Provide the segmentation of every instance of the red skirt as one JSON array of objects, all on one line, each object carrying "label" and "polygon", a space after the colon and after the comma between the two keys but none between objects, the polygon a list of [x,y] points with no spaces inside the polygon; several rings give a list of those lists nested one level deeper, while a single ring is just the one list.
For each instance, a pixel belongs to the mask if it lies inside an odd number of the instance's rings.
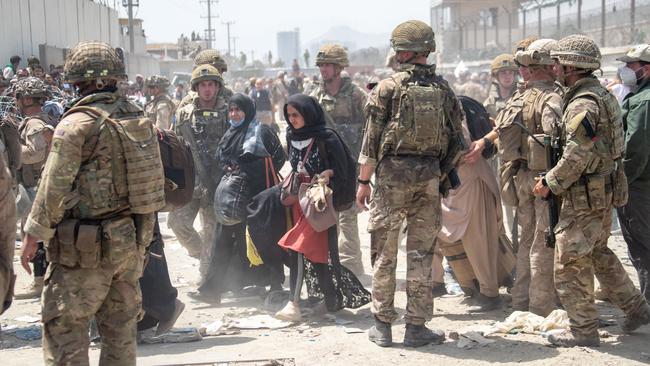
[{"label": "red skirt", "polygon": [[285,249],[289,249],[301,253],[309,260],[314,263],[328,263],[328,230],[321,232],[316,232],[311,226],[303,214],[298,202],[292,206],[292,214],[294,225],[280,240],[278,244]]}]

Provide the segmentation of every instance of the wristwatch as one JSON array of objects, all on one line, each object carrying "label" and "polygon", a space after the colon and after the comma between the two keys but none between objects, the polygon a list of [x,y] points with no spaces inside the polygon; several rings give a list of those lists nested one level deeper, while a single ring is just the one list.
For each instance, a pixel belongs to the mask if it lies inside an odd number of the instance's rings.
[{"label": "wristwatch", "polygon": [[368,185],[370,184],[370,180],[364,180],[360,178],[357,178],[357,182],[360,184],[364,185]]}]

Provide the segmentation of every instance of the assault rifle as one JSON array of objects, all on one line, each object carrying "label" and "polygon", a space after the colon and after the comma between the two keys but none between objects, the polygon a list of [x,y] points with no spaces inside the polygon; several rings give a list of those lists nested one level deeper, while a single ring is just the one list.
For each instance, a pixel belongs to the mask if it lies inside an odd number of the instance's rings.
[{"label": "assault rifle", "polygon": [[[556,240],[554,230],[559,220],[561,202],[559,197],[550,192],[546,199],[548,201],[549,221],[549,226],[545,231],[545,243],[548,248],[554,248]],[[551,138],[551,136],[544,136],[544,145],[546,153],[547,166],[549,170],[557,164],[561,156],[561,152],[557,138]]]}]

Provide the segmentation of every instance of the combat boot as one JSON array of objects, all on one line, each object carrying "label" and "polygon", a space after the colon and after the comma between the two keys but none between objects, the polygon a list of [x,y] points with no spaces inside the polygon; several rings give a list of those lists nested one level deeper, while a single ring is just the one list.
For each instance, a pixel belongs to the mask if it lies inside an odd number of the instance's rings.
[{"label": "combat boot", "polygon": [[406,330],[403,344],[407,347],[418,347],[423,346],[429,344],[440,344],[444,342],[445,338],[444,331],[436,329],[432,330],[423,325],[406,324]]},{"label": "combat boot", "polygon": [[549,335],[548,340],[551,344],[560,347],[566,347],[568,348],[577,346],[592,347],[600,347],[600,341],[599,336],[597,330],[591,334],[587,335],[580,335],[573,332],[565,332],[559,335]]},{"label": "combat boot", "polygon": [[44,277],[34,277],[34,281],[26,288],[24,292],[20,293],[14,295],[14,299],[20,300],[25,299],[31,299],[40,298],[43,289],[44,283]]},{"label": "combat boot", "polygon": [[642,306],[640,310],[632,314],[627,315],[625,319],[621,325],[622,330],[626,333],[630,333],[638,328],[643,325],[650,323],[650,307],[647,303]]},{"label": "combat boot", "polygon": [[478,299],[478,304],[469,308],[467,312],[474,313],[482,313],[491,311],[497,309],[501,305],[501,301],[499,296],[491,297],[481,294],[479,294]]},{"label": "combat boot", "polygon": [[392,346],[392,331],[390,323],[386,323],[381,321],[375,317],[375,324],[368,332],[368,337],[370,341],[376,344],[381,347],[388,347]]}]

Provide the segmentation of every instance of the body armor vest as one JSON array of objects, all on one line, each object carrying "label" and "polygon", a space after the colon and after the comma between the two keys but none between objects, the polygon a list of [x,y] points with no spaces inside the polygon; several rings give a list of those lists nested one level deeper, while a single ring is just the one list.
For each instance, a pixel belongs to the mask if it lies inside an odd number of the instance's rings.
[{"label": "body armor vest", "polygon": [[[41,176],[43,167],[45,165],[46,159],[42,161],[31,164],[27,164],[23,163],[18,173],[18,181],[26,188],[36,187]],[[26,135],[24,137],[24,131],[27,127],[27,123],[36,123],[41,124],[41,129],[47,129],[51,128],[44,119],[45,117],[41,115],[33,117],[28,117],[19,128],[18,132],[19,132],[20,141],[22,145],[27,145]]]},{"label": "body armor vest", "polygon": [[401,83],[397,83],[391,104],[392,113],[382,136],[382,155],[390,154],[399,155],[416,155],[440,157],[447,149],[449,141],[449,132],[447,126],[449,119],[444,105],[448,91],[443,85],[432,79],[428,80],[415,80],[411,77],[404,79]]},{"label": "body armor vest", "polygon": [[354,92],[354,87],[348,79],[344,83],[341,89],[336,96],[332,96],[327,93],[323,84],[316,93],[318,102],[324,110],[327,123],[338,132],[342,139],[351,150],[354,156],[358,156],[360,148],[365,120],[362,110],[355,109],[353,94]]},{"label": "body armor vest", "polygon": [[140,109],[122,99],[107,102],[103,100],[94,101],[91,95],[88,100],[82,100],[66,113],[66,115],[77,112],[84,113],[96,119],[96,132],[90,134],[88,143],[84,144],[82,150],[82,162],[74,185],[79,193],[79,202],[75,209],[77,218],[100,218],[126,209],[135,214],[144,214],[156,212],[165,205],[164,194],[164,176],[157,137],[151,121],[143,115]]}]

